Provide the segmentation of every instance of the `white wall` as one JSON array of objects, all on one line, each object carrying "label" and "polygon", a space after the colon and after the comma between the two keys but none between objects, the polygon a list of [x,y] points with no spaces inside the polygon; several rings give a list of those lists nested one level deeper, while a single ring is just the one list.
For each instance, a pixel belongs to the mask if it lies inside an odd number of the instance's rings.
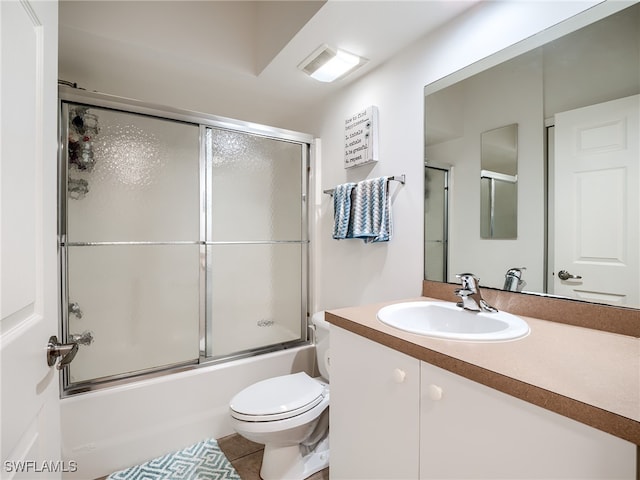
[{"label": "white wall", "polygon": [[[319,260],[315,266],[314,277],[317,308],[328,309],[420,295],[423,272],[423,90],[424,86],[503,49],[588,8],[598,2],[554,2],[552,8],[549,2],[488,2],[480,4],[458,19],[424,38],[379,68],[345,88],[328,101],[314,109],[314,115],[309,115],[307,110],[297,119],[292,119],[288,128],[311,132],[322,138],[321,160],[316,166],[320,190],[317,194],[315,215],[319,218],[318,233],[315,240]],[[320,192],[341,183],[383,175],[398,175],[407,174],[407,184],[402,186],[393,185],[394,236],[388,244],[364,244],[357,240],[331,240],[333,210],[330,197]],[[343,166],[343,143],[344,121],[348,116],[369,105],[379,106],[380,159],[377,163],[345,170]]]}]

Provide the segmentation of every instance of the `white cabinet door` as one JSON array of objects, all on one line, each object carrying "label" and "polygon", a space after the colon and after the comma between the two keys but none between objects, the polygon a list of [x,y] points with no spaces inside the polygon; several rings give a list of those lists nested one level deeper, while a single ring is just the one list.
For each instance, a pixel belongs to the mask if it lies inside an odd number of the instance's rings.
[{"label": "white cabinet door", "polygon": [[636,445],[618,438],[423,362],[421,366],[422,397],[421,406],[420,479],[529,479],[533,478],[574,479],[636,479]]},{"label": "white cabinet door", "polygon": [[418,479],[419,443],[419,400],[420,364],[418,360],[332,325],[330,334],[331,348],[331,388],[330,426],[331,460],[330,475],[332,479]]}]

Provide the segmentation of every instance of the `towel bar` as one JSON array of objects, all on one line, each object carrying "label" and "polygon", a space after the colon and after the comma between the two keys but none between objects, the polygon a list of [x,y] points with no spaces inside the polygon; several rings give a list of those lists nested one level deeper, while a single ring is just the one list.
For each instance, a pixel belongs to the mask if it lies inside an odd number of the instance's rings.
[{"label": "towel bar", "polygon": [[[402,174],[398,176],[390,176],[389,179],[391,181],[396,181],[404,185],[406,180],[406,174]],[[324,190],[323,189],[323,193],[333,196],[333,194],[335,190],[335,188]]]}]

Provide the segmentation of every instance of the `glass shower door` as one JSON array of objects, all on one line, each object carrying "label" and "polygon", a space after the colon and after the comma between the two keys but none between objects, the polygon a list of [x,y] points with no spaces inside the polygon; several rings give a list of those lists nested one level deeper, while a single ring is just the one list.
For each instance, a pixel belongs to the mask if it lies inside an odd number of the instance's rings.
[{"label": "glass shower door", "polygon": [[265,128],[189,112],[162,110],[106,96],[76,92],[61,96],[61,140],[59,218],[61,285],[61,341],[81,344],[74,361],[61,372],[65,396],[153,375],[165,374],[205,364],[273,351],[307,342],[307,255],[308,249],[306,201],[310,136]]},{"label": "glass shower door", "polygon": [[207,272],[207,296],[210,300],[207,309],[207,356],[215,358],[306,339],[306,256],[307,248],[305,207],[306,183],[306,148],[301,144],[240,132],[212,128],[207,130],[206,142],[207,176],[210,209],[207,230],[208,267]]},{"label": "glass shower door", "polygon": [[200,240],[200,184],[199,175],[200,127],[196,125],[119,111],[70,103],[63,103],[64,156],[61,175],[68,180],[62,185],[61,250],[63,257],[63,335],[81,344],[78,354],[69,367],[67,378],[70,387],[169,366],[197,362],[199,357],[200,322],[200,284],[203,249]]}]

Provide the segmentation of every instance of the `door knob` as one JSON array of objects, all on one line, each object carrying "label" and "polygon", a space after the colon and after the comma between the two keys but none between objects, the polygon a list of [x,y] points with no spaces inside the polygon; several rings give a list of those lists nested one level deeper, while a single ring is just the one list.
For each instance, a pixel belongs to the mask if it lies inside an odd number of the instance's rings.
[{"label": "door knob", "polygon": [[78,343],[74,342],[67,344],[60,344],[56,336],[51,336],[47,345],[47,363],[50,367],[56,364],[57,357],[61,358],[57,365],[57,369],[59,370],[70,363],[77,353],[79,347]]},{"label": "door knob", "polygon": [[577,279],[582,279],[582,277],[578,275],[573,275],[568,272],[569,271],[564,270],[560,270],[558,273],[558,277],[562,280]]}]

